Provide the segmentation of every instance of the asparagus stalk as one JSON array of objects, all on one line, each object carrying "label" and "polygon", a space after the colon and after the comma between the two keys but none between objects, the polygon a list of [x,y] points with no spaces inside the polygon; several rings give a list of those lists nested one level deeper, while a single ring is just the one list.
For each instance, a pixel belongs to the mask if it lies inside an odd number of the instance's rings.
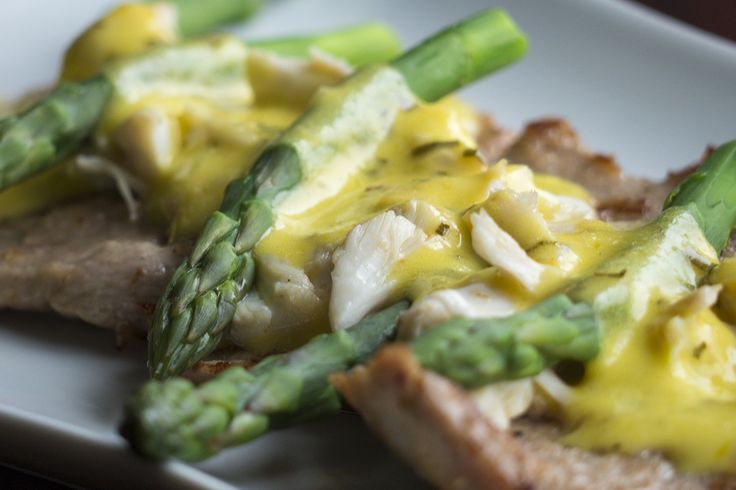
[{"label": "asparagus stalk", "polygon": [[[502,65],[495,60],[513,61],[522,53],[515,43],[492,44],[488,50],[476,44],[482,37],[474,34],[484,29],[505,31],[487,38],[524,39],[522,35],[501,10],[482,13],[438,34],[413,49],[392,63],[394,70],[367,68],[343,83],[344,99],[327,101],[324,97],[278,139],[270,145],[256,161],[250,173],[228,185],[221,208],[213,214],[203,229],[191,255],[175,272],[158,305],[149,334],[149,370],[154,378],[164,378],[181,372],[211,351],[220,341],[233,316],[236,304],[252,286],[254,274],[253,247],[274,223],[273,202],[304,180],[308,180],[334,161],[334,148],[345,150],[346,142],[351,142],[363,152],[377,146],[390,127],[390,123],[405,102],[406,87],[419,87],[419,98],[436,99]],[[417,62],[435,56],[440,61],[445,60],[442,48],[445,44],[454,57],[462,57],[463,72],[439,79],[434,74],[446,67]],[[327,140],[316,141],[312,135],[324,125],[334,129]],[[440,86],[433,90],[417,80],[425,76],[439,81]],[[509,45],[515,46],[509,54],[501,55],[498,50],[507,50]],[[459,65],[454,61],[449,68]]]},{"label": "asparagus stalk", "polygon": [[423,43],[420,49],[411,50],[393,62],[393,66],[402,73],[416,96],[426,101],[434,101],[464,85],[506,66],[522,58],[527,51],[528,43],[526,37],[520,34],[512,19],[503,10],[487,10],[461,23],[451,26]]},{"label": "asparagus stalk", "polygon": [[[263,4],[265,0],[166,0],[165,2],[175,7],[177,14],[177,22],[180,34],[183,38],[196,37],[204,34],[224,25],[241,21],[251,17]],[[159,0],[147,0],[151,2],[159,2]]]},{"label": "asparagus stalk", "polygon": [[230,368],[198,387],[182,377],[163,381],[149,381],[129,401],[121,431],[136,451],[151,459],[179,458],[188,461],[200,461],[226,447],[250,441],[273,428],[337,412],[340,406],[339,398],[327,379],[329,374],[344,370],[370,356],[380,345],[394,337],[398,315],[407,307],[407,302],[400,302],[365,319],[348,329],[316,337],[302,347],[290,353],[268,357],[249,371],[239,367]]},{"label": "asparagus stalk", "polygon": [[[108,74],[103,74],[88,81],[77,83],[72,82],[62,84],[51,94],[23,113],[0,120],[0,191],[56,164],[75,151],[91,132],[97,123],[114,91],[114,83]],[[363,25],[331,32],[298,38],[257,41],[253,43],[260,49],[268,50],[273,45],[277,51],[288,48],[289,52],[298,55],[307,53],[311,46],[318,46],[328,53],[345,57],[356,62],[383,60],[393,57],[397,51],[396,36],[386,27],[374,24],[369,26]]]},{"label": "asparagus stalk", "polygon": [[[290,353],[268,357],[249,371],[239,367],[230,368],[198,387],[181,377],[147,382],[128,402],[121,431],[136,451],[147,458],[159,460],[171,457],[188,461],[197,461],[207,458],[228,447],[249,442],[273,428],[336,413],[340,406],[337,394],[328,382],[328,376],[366,360],[384,343],[394,338],[399,314],[409,305],[401,302],[363,320],[348,329],[318,336],[302,347]],[[588,360],[596,355],[598,348],[598,334],[592,309],[584,303],[573,304],[565,295],[557,295],[528,310],[504,319],[472,320],[455,319],[433,329],[413,342],[411,347],[422,365],[468,387],[475,387],[495,381],[530,376],[561,359]]]},{"label": "asparagus stalk", "polygon": [[698,169],[671,192],[665,201],[665,209],[681,206],[686,207],[700,225],[709,241],[717,251],[721,252],[726,245],[731,231],[736,224],[736,165],[736,140],[719,146]]},{"label": "asparagus stalk", "polygon": [[431,329],[416,339],[411,345],[412,350],[421,365],[442,375],[466,387],[474,388],[498,381],[528,377],[537,374],[561,360],[587,361],[595,357],[599,350],[599,333],[593,309],[584,302],[574,303],[565,294],[558,294],[529,309],[505,318],[471,320],[459,318],[449,320]]},{"label": "asparagus stalk", "polygon": [[343,60],[356,67],[372,63],[383,62],[394,57],[400,53],[400,44],[395,34],[383,25],[376,23],[368,23],[331,32],[315,37],[303,36],[282,38],[280,39],[249,42],[251,47],[265,50],[281,56],[301,58],[309,56],[311,48],[316,48]]},{"label": "asparagus stalk", "polygon": [[0,120],[0,189],[5,188],[45,169],[64,158],[79,147],[99,119],[112,92],[112,86],[103,76],[81,83],[65,83],[56,88],[51,94],[22,114]]}]

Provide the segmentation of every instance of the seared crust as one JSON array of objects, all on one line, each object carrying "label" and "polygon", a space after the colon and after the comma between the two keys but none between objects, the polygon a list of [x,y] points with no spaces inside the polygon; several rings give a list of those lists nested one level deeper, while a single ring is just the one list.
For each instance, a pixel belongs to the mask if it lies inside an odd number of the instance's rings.
[{"label": "seared crust", "polygon": [[485,489],[547,489],[586,490],[597,488],[613,490],[638,489],[715,489],[736,488],[734,479],[715,480],[677,473],[664,459],[654,454],[631,456],[616,454],[597,454],[563,446],[557,441],[558,431],[553,425],[539,421],[526,420],[516,423],[511,431],[502,431],[492,425],[465,392],[445,379],[421,368],[405,345],[393,345],[384,348],[366,365],[332,377],[331,382],[340,392],[364,417],[366,421],[394,450],[408,461],[426,479],[441,488],[456,490]]},{"label": "seared crust", "polygon": [[492,163],[497,161],[504,157],[512,145],[516,140],[516,134],[495,124],[495,122],[489,115],[481,115],[478,120],[479,124],[479,132],[477,136],[477,142],[479,151],[487,162]]},{"label": "seared crust", "polygon": [[680,171],[668,174],[666,179],[657,182],[625,175],[612,156],[592,152],[583,146],[573,128],[563,119],[544,119],[529,124],[519,138],[502,155],[510,161],[529,165],[534,171],[559,176],[578,183],[587,189],[598,201],[599,210],[604,218],[621,220],[628,219],[652,218],[661,211],[664,200],[671,189],[680,182],[698,166],[692,165]]},{"label": "seared crust", "polygon": [[474,403],[467,403],[465,394],[443,378],[423,371],[415,362],[405,346],[393,345],[381,350],[367,366],[357,367],[347,374],[338,374],[331,377],[331,381],[351,405],[359,410],[368,424],[397,452],[411,463],[417,471],[431,482],[445,488],[459,490],[481,488],[516,489],[523,478],[523,449],[509,434],[494,427],[482,416]]}]

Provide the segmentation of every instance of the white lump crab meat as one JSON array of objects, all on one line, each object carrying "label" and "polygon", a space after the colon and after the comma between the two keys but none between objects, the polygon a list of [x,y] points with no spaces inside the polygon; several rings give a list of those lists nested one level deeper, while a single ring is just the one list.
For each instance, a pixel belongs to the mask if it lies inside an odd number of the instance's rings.
[{"label": "white lump crab meat", "polygon": [[[568,248],[558,244],[556,256],[551,264],[543,264],[531,258],[527,251],[540,243],[555,243],[556,237],[551,229],[563,219],[569,226],[578,221],[595,217],[595,210],[587,203],[578,199],[561,196],[539,189],[533,182],[533,175],[527,166],[516,166],[510,168],[504,160],[498,163],[499,177],[490,183],[488,199],[468,211],[472,245],[474,252],[489,264],[516,281],[529,291],[534,291],[539,285],[545,272],[552,268],[563,274],[570,271],[577,261],[577,255]],[[473,282],[456,288],[437,290],[415,301],[411,308],[401,316],[399,337],[406,339],[416,337],[426,329],[455,316],[463,316],[467,318],[489,318],[507,316],[517,310],[517,304],[511,295],[483,282]]]},{"label": "white lump crab meat", "polygon": [[463,287],[438,290],[414,302],[411,308],[400,317],[399,332],[399,337],[404,340],[408,340],[420,335],[423,331],[452,317],[461,316],[472,319],[500,317],[509,315],[516,311],[516,306],[512,298],[482,283],[475,283]]},{"label": "white lump crab meat", "polygon": [[[543,242],[555,242],[555,237],[550,225],[563,221],[568,224],[595,216],[595,211],[585,202],[572,198],[566,198],[538,189],[533,183],[532,174],[527,167],[518,166],[509,170],[503,161],[498,164],[501,168],[500,177],[490,183],[488,200],[469,211],[472,246],[475,252],[491,266],[511,277],[527,290],[534,291],[539,285],[546,270],[553,266],[542,264],[530,257],[525,249]],[[434,326],[456,316],[472,319],[505,317],[519,310],[519,306],[514,297],[484,282],[473,282],[469,285],[435,291],[419,299],[400,317],[399,338],[408,341]],[[535,398],[535,393],[557,404],[563,404],[568,394],[565,386],[551,371],[546,371],[536,378],[498,383],[473,391],[471,397],[492,424],[500,428],[508,428],[513,419],[528,412]],[[561,254],[555,266],[564,274],[578,258],[570,251]]]},{"label": "white lump crab meat", "polygon": [[425,230],[436,228],[436,223],[441,220],[441,212],[429,204],[419,201],[411,201],[398,209],[386,211],[357,226],[349,233],[344,242],[333,254],[332,293],[330,298],[329,315],[332,328],[337,330],[346,328],[354,324],[370,312],[384,304],[389,298],[396,284],[390,277],[391,271],[396,264],[423,246],[441,246],[442,237],[432,236]]},{"label": "white lump crab meat", "polygon": [[352,72],[352,68],[345,62],[318,49],[314,48],[310,50],[308,59],[286,58],[255,49],[250,54],[247,61],[247,68],[256,98],[263,102],[279,101],[304,107],[319,87],[336,83]]},{"label": "white lump crab meat", "polygon": [[330,287],[329,273],[331,265],[328,250],[320,249],[313,260],[302,270],[275,256],[266,254],[257,258],[258,274],[255,287],[238,303],[230,331],[230,337],[238,345],[253,355],[265,355],[291,343],[298,344],[306,341],[311,333],[306,326],[322,317],[323,305],[329,299]]}]

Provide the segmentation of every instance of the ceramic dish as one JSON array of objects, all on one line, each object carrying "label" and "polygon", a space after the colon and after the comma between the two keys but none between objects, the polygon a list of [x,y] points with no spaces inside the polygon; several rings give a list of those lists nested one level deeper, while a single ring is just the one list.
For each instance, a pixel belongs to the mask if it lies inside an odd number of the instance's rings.
[{"label": "ceramic dish", "polygon": [[[494,4],[506,8],[531,38],[530,56],[520,64],[465,91],[462,95],[509,127],[519,130],[525,121],[548,115],[565,116],[579,131],[590,148],[615,154],[629,172],[655,177],[697,158],[707,144],[718,144],[734,137],[736,126],[736,47],[628,3],[610,0],[455,0],[345,2],[340,0],[274,0],[255,20],[237,32],[253,38],[316,30],[367,20],[382,20],[394,26],[408,44],[454,20]],[[129,452],[116,431],[124,398],[146,378],[144,343],[135,340],[122,352],[115,349],[111,333],[57,317],[4,312],[0,314],[0,462],[76,485],[92,488],[197,488],[302,489],[421,488],[422,484],[365,429],[357,416],[349,415],[271,434],[253,444],[227,452],[200,466],[177,464],[156,465],[143,462]],[[46,0],[7,0],[0,3],[0,96],[11,97],[53,81],[63,47],[86,25],[105,11],[114,1],[86,0],[53,3]]]}]

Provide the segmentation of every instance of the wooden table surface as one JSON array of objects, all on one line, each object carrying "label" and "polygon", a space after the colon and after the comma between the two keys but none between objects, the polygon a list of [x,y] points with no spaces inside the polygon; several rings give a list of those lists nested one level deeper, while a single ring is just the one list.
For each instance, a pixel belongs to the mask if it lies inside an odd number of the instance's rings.
[{"label": "wooden table surface", "polygon": [[[736,0],[632,0],[664,13],[701,29],[718,35],[736,42]],[[0,466],[0,489],[13,490],[24,490],[28,489],[43,490],[65,490],[69,487],[9,468]]]}]

